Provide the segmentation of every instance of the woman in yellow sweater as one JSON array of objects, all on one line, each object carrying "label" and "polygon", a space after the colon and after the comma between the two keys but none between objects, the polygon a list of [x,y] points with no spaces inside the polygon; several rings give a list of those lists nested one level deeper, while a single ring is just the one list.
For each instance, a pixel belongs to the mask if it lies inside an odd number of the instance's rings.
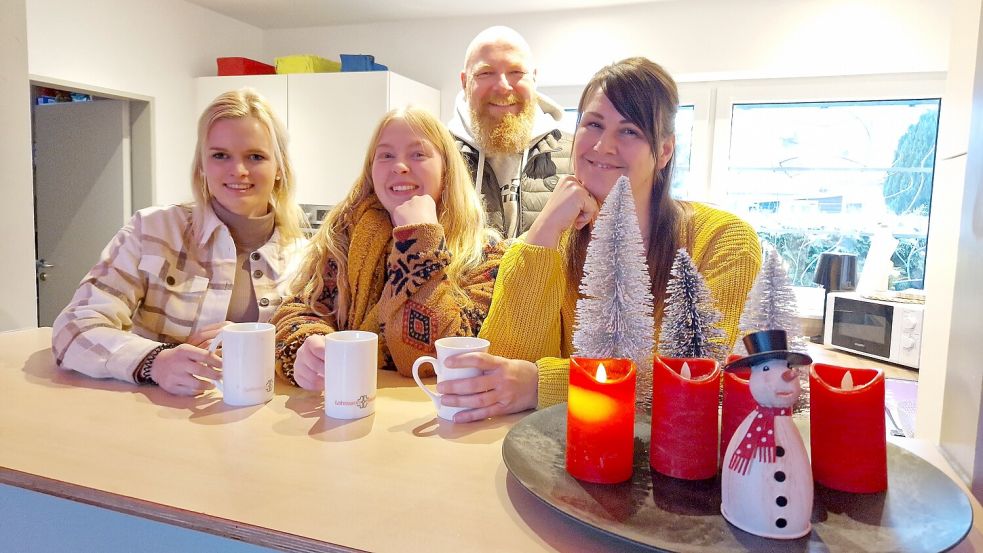
[{"label": "woman in yellow sweater", "polygon": [[509,248],[502,260],[491,309],[479,335],[491,341],[490,354],[465,354],[448,361],[448,366],[478,366],[485,372],[477,378],[440,383],[445,405],[472,407],[454,417],[459,423],[566,401],[575,308],[592,221],[619,176],[629,176],[645,249],[658,328],[661,321],[666,287],[675,251],[684,246],[708,284],[723,318],[720,324],[730,349],[736,339],[739,318],[762,259],[757,235],[749,225],[733,215],[704,204],[673,200],[669,194],[675,142],[674,123],[679,98],[674,80],[663,68],[646,58],[628,58],[599,70],[585,88],[578,107],[579,118],[573,145],[574,175],[562,179],[529,232]]},{"label": "woman in yellow sweater", "polygon": [[485,228],[484,213],[465,164],[445,126],[423,109],[413,108],[392,111],[379,122],[364,161],[362,173],[346,198],[329,213],[322,227],[312,240],[293,287],[293,295],[275,312],[277,371],[291,382],[308,389],[324,389],[324,335],[339,330],[365,330],[380,334],[379,366],[394,369],[409,377],[413,361],[421,355],[434,353],[433,341],[444,336],[476,335],[488,310],[502,248],[497,232]]}]

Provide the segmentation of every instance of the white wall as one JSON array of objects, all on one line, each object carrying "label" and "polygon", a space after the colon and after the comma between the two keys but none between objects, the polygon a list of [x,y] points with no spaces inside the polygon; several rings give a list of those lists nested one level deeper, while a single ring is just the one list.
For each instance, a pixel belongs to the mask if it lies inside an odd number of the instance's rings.
[{"label": "white wall", "polygon": [[153,109],[156,204],[190,200],[190,164],[195,138],[194,88],[192,78],[215,74],[215,58],[223,56],[261,57],[262,32],[256,28],[180,0],[87,0],[83,2],[67,2],[63,0],[27,0],[28,70],[33,75],[152,97]]},{"label": "white wall", "polygon": [[27,44],[25,6],[24,0],[3,0],[3,8],[0,12],[0,99],[0,129],[3,129],[4,147],[0,149],[0,164],[4,173],[4,215],[0,220],[0,234],[6,238],[0,242],[0,259],[4,260],[5,268],[0,274],[0,287],[4,292],[4,299],[0,304],[0,331],[37,326],[34,262],[35,257],[33,203],[33,190],[29,104],[30,100],[27,72]]},{"label": "white wall", "polygon": [[266,58],[307,52],[335,59],[339,53],[370,53],[395,71],[441,90],[444,118],[450,116],[453,99],[460,88],[459,74],[466,46],[478,31],[495,23],[515,27],[529,42],[539,64],[539,83],[546,86],[582,84],[604,64],[633,55],[645,55],[662,64],[681,81],[771,77],[791,77],[941,71],[947,70],[950,23],[950,0],[686,0],[607,8],[501,16],[470,17],[266,31],[265,48]]},{"label": "white wall", "polygon": [[977,498],[983,498],[983,445],[979,432],[983,375],[979,367],[983,354],[983,296],[980,292],[980,276],[983,272],[983,199],[979,183],[983,180],[983,62],[981,58],[983,17],[980,0],[957,0],[953,3],[952,50],[947,85],[940,117],[938,160],[932,205],[933,212],[948,215],[934,218],[929,236],[926,278],[927,304],[924,324],[926,331],[919,390],[917,435],[926,439],[939,440],[946,454],[967,482],[971,481]]}]

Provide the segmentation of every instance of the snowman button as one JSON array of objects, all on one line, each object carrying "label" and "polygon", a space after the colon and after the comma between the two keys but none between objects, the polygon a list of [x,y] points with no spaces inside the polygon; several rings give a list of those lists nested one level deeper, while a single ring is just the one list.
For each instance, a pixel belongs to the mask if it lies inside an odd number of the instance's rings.
[{"label": "snowman button", "polygon": [[776,503],[779,507],[783,507],[787,505],[788,501],[786,497],[784,496],[778,496],[776,499]]},{"label": "snowman button", "polygon": [[787,525],[787,520],[783,518],[778,518],[780,519],[777,519],[775,525],[779,528],[785,528]]},{"label": "snowman button", "polygon": [[781,446],[777,446],[776,449],[776,453],[777,457],[783,457],[785,453],[785,449]]},{"label": "snowman button", "polygon": [[785,472],[781,471],[776,471],[774,475],[775,480],[779,482],[784,482],[786,478]]}]

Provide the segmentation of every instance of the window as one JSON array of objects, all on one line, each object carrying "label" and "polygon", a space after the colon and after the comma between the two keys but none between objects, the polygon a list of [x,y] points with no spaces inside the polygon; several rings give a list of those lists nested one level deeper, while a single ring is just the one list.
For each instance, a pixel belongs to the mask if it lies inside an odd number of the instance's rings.
[{"label": "window", "polygon": [[[869,251],[889,256],[894,268],[890,281],[891,289],[922,288],[940,99],[824,102],[758,103],[732,105],[730,144],[723,205],[752,224],[763,240],[776,247],[789,264],[793,285],[811,285],[819,253],[829,250],[857,254],[861,271]],[[879,260],[888,272],[887,258]]]},{"label": "window", "polygon": [[671,195],[677,199],[688,199],[693,188],[690,177],[691,173],[692,150],[695,109],[695,105],[681,105],[678,110],[675,121],[676,144],[674,153],[675,169],[670,190]]}]

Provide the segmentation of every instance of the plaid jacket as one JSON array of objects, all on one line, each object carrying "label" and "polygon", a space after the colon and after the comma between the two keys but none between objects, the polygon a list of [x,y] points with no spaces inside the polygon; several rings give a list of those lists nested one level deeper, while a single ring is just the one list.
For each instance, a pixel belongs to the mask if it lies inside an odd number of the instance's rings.
[{"label": "plaid jacket", "polygon": [[[58,366],[99,378],[110,377],[133,382],[133,371],[150,350],[162,343],[181,343],[201,327],[226,320],[235,274],[236,248],[228,228],[208,209],[201,242],[195,242],[191,229],[191,207],[183,205],[140,209],[104,249],[99,261],[84,278],[71,301],[53,324],[52,345]],[[286,291],[288,252],[278,244],[278,230],[270,240],[248,256],[261,322],[269,319]]]}]

